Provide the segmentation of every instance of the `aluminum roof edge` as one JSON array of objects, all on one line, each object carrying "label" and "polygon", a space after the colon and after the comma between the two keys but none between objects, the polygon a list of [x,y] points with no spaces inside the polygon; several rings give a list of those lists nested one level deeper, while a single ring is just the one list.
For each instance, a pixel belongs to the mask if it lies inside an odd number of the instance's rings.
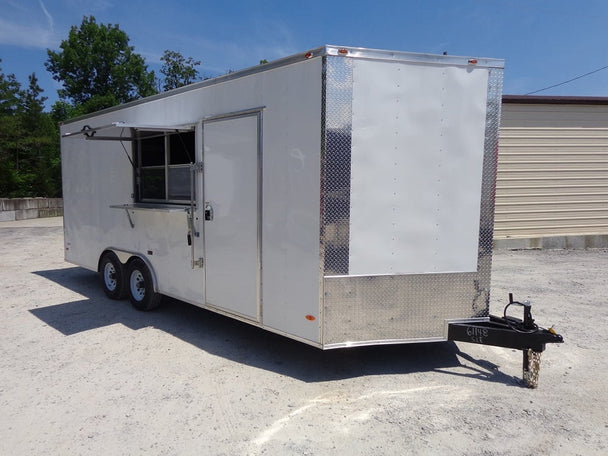
[{"label": "aluminum roof edge", "polygon": [[[194,83],[189,85],[125,103],[73,118],[65,121],[61,125],[68,125],[72,123],[153,101],[159,100],[183,93],[273,69],[294,63],[325,56],[336,56],[379,60],[434,64],[444,64],[477,67],[504,68],[504,60],[497,59],[443,55],[372,49],[357,47],[325,45],[267,63],[258,65]],[[340,50],[348,51],[344,54]],[[472,65],[471,61],[476,61]]]},{"label": "aluminum roof edge", "polygon": [[[325,48],[327,55],[341,55],[347,57],[406,62],[414,63],[439,64],[504,69],[504,59],[500,59],[471,56],[441,55],[428,53],[419,53],[404,51],[385,50],[355,47],[327,45]],[[340,50],[347,50],[346,54],[341,53]]]}]

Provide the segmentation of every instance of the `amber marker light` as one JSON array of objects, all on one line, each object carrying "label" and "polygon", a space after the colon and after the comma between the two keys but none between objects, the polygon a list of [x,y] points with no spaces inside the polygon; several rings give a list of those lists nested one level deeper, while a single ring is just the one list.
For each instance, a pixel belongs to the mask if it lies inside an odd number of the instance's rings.
[{"label": "amber marker light", "polygon": [[342,48],[338,50],[338,54],[344,55],[348,54],[348,50],[344,48]]},{"label": "amber marker light", "polygon": [[468,62],[469,64],[474,65],[478,63],[478,60],[476,59],[469,59]]},{"label": "amber marker light", "polygon": [[316,319],[316,317],[312,315],[306,315],[305,318],[310,321],[315,321]]},{"label": "amber marker light", "polygon": [[305,58],[307,59],[311,59],[309,58],[313,57],[314,54],[311,52],[309,52],[305,54]]}]

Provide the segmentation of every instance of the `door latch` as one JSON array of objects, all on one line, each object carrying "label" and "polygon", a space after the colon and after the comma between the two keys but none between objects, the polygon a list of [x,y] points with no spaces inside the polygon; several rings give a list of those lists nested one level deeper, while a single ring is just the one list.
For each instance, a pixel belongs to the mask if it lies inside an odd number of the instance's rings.
[{"label": "door latch", "polygon": [[212,221],[214,217],[213,209],[210,203],[209,202],[205,202],[204,213],[205,221]]}]

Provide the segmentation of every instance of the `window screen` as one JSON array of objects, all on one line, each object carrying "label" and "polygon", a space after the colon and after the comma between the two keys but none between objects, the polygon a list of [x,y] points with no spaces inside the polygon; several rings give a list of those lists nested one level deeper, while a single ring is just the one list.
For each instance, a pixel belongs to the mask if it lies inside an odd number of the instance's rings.
[{"label": "window screen", "polygon": [[191,181],[190,164],[194,162],[195,152],[195,139],[194,132],[167,134],[159,131],[157,136],[138,140],[138,171],[139,175],[138,196],[140,202],[186,203],[190,201],[191,191]]}]

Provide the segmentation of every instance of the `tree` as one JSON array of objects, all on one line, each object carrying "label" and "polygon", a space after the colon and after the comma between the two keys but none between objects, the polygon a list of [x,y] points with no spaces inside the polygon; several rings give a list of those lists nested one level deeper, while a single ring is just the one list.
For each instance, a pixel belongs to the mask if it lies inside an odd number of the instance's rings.
[{"label": "tree", "polygon": [[59,124],[71,118],[79,116],[85,114],[81,107],[75,106],[65,100],[57,100],[51,107],[51,116],[55,124]]},{"label": "tree", "polygon": [[[0,69],[0,115],[8,115],[15,114],[19,106],[20,90],[20,85],[14,74],[5,75]],[[2,61],[0,58],[0,64]]]},{"label": "tree", "polygon": [[21,117],[22,135],[19,142],[20,161],[18,170],[21,181],[20,190],[30,196],[55,196],[60,193],[60,158],[57,126],[53,123],[51,115],[43,112],[46,97],[42,96],[43,89],[39,85],[34,72],[28,78],[28,88],[22,93],[22,112]]},{"label": "tree", "polygon": [[195,67],[201,64],[201,62],[193,59],[192,57],[184,58],[179,52],[175,51],[165,50],[161,60],[163,63],[160,72],[164,75],[164,80],[162,90],[165,91],[177,88],[200,80],[200,75],[198,71]]},{"label": "tree", "polygon": [[135,52],[133,47],[129,45],[129,37],[118,25],[108,24],[98,24],[93,16],[84,17],[79,27],[72,25],[67,39],[62,41],[58,52],[47,49],[48,60],[44,64],[54,79],[62,83],[63,88],[58,91],[60,98],[70,100],[75,106],[82,105],[82,111],[86,113],[156,93],[154,86],[155,77],[154,72],[148,71],[144,58]]},{"label": "tree", "polygon": [[47,98],[40,95],[44,91],[38,84],[38,80],[34,72],[28,78],[29,83],[28,88],[23,94],[23,98],[22,102],[23,108],[23,125],[26,129],[33,130],[38,129],[41,125],[42,114],[44,109],[44,103]]},{"label": "tree", "polygon": [[27,89],[23,90],[13,74],[5,75],[0,70],[0,197],[46,196],[51,197],[59,196],[61,192],[58,130],[50,115],[43,111],[45,98],[34,73],[30,75]]},{"label": "tree", "polygon": [[20,108],[21,87],[14,74],[5,75],[0,68],[0,196],[10,196],[10,194],[18,185],[19,177],[16,166],[18,159],[18,141],[21,134],[21,128],[18,116]]}]

